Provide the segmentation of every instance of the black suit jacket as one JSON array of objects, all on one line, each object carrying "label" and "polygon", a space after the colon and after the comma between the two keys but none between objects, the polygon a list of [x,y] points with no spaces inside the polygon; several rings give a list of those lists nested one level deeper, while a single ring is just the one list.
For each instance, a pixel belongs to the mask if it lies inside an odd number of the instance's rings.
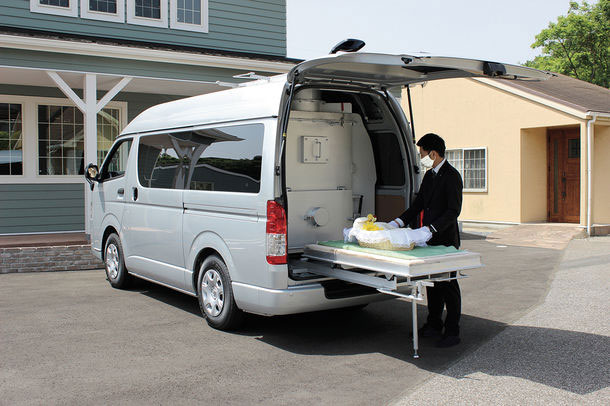
[{"label": "black suit jacket", "polygon": [[400,217],[406,226],[423,210],[423,225],[428,226],[432,225],[437,231],[428,243],[430,245],[440,245],[460,247],[460,239],[457,219],[461,211],[463,182],[460,173],[446,160],[439,170],[438,174],[434,175],[432,170],[428,170],[424,176],[419,192],[410,207]]}]

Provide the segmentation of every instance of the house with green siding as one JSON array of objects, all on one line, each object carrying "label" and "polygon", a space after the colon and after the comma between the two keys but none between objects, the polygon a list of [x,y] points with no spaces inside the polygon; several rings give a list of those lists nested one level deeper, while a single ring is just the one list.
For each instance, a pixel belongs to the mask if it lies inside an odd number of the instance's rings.
[{"label": "house with green siding", "polygon": [[100,164],[113,141],[128,122],[148,107],[171,100],[220,90],[248,81],[248,73],[266,76],[287,72],[297,61],[286,58],[286,1],[282,0],[14,0],[0,3],[0,234],[15,234],[78,231],[87,231],[87,194],[83,174],[87,163]]}]

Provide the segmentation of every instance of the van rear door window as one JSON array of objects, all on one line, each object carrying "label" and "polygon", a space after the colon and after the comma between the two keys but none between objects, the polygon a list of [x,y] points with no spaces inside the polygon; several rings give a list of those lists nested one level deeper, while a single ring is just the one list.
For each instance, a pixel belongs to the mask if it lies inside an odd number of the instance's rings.
[{"label": "van rear door window", "polygon": [[140,184],[144,187],[258,193],[260,189],[260,185],[264,128],[262,124],[243,125],[212,128],[179,133],[145,136],[140,138],[138,162],[138,172]]}]

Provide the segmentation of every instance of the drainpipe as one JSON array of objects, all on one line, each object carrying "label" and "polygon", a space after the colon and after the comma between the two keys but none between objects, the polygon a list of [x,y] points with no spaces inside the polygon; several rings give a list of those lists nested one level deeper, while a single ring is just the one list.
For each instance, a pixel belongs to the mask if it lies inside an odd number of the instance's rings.
[{"label": "drainpipe", "polygon": [[591,214],[592,200],[591,193],[592,195],[592,144],[594,127],[594,123],[596,122],[598,115],[592,112],[588,112],[592,117],[592,119],[589,119],[587,123],[587,234],[590,238],[591,234],[592,218]]}]

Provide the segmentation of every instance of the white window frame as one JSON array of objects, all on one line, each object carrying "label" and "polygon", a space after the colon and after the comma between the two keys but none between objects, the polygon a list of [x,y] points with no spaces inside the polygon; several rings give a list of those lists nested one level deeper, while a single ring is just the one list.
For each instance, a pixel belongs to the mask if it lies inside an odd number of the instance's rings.
[{"label": "white window frame", "polygon": [[201,24],[193,24],[178,22],[177,19],[177,0],[170,0],[170,6],[171,10],[170,17],[170,28],[174,29],[207,33],[208,33],[209,29],[208,8],[208,0],[199,0],[201,3]]},{"label": "white window frame", "polygon": [[135,0],[127,0],[127,23],[132,24],[148,26],[155,27],[168,28],[168,4],[167,0],[160,0],[160,19],[158,20],[152,18],[142,17],[136,16],[135,11]]},{"label": "white window frame", "polygon": [[64,16],[74,17],[78,17],[78,0],[69,0],[70,7],[63,7],[41,4],[39,0],[30,0],[30,11],[36,13],[40,13]]},{"label": "white window frame", "polygon": [[462,169],[460,172],[464,184],[465,184],[464,169],[465,171],[464,164],[464,151],[475,150],[484,150],[485,154],[484,166],[485,172],[485,188],[468,188],[464,187],[463,192],[471,192],[484,193],[488,192],[488,151],[487,147],[470,147],[466,148],[455,148],[447,149],[447,151],[453,151],[462,150]]},{"label": "white window frame", "polygon": [[125,21],[125,0],[117,0],[116,4],[117,8],[115,13],[102,12],[89,10],[89,0],[81,0],[81,18],[104,21],[124,23]]},{"label": "white window frame", "polygon": [[[76,107],[70,100],[59,98],[49,98],[0,94],[0,103],[22,104],[22,122],[23,146],[22,150],[23,168],[23,175],[0,175],[0,182],[6,184],[33,183],[39,184],[44,183],[85,183],[84,175],[39,175],[38,129],[38,105],[45,105],[68,106]],[[128,103],[119,101],[111,101],[104,107],[119,109],[121,116],[121,130],[127,125]],[[97,152],[97,141],[96,143],[96,154]],[[89,164],[85,161],[85,165]]]},{"label": "white window frame", "polygon": [[24,120],[25,112],[25,105],[20,101],[13,101],[17,99],[6,98],[0,95],[0,103],[13,104],[17,105],[18,103],[21,107],[21,127],[22,147],[21,151],[22,155],[22,174],[20,175],[15,174],[5,175],[0,175],[0,180],[3,184],[5,179],[14,179],[16,178],[22,181],[25,175],[25,152],[26,148],[25,141],[25,124]]}]

